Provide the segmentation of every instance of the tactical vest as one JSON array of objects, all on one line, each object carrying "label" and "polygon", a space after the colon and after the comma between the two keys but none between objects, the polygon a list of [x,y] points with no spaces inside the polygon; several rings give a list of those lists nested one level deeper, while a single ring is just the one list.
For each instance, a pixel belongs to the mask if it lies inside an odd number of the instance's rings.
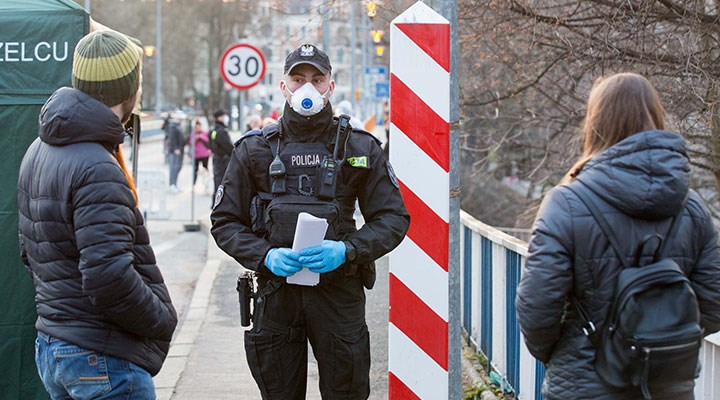
[{"label": "tactical vest", "polygon": [[300,143],[284,143],[282,132],[266,136],[273,155],[269,170],[271,193],[261,193],[253,203],[253,228],[265,229],[269,240],[274,246],[292,247],[297,220],[299,212],[305,212],[327,220],[328,228],[325,239],[332,240],[340,240],[340,207],[335,197],[336,182],[340,167],[339,149],[347,139],[348,123],[341,118],[339,123],[338,132],[334,141],[335,149],[332,154],[324,142]]}]

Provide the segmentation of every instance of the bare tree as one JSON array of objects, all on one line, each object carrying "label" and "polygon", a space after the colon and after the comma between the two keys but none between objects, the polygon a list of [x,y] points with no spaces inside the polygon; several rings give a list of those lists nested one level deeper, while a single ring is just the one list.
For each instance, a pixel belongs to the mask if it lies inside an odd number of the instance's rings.
[{"label": "bare tree", "polygon": [[[219,68],[220,57],[224,48],[244,37],[246,27],[253,18],[255,10],[255,2],[250,0],[174,0],[161,2],[162,24],[162,87],[164,103],[168,104],[183,105],[189,97],[207,97],[206,108],[213,109],[223,104],[225,94]],[[91,7],[92,16],[95,20],[109,27],[139,39],[144,45],[156,45],[156,2],[130,0],[121,2],[104,0],[93,0]],[[143,82],[145,95],[155,94],[155,59],[147,58],[144,65]],[[209,92],[196,86],[199,81],[209,81]],[[85,3],[81,0],[75,0],[79,3]]]},{"label": "bare tree", "polygon": [[690,144],[692,164],[695,168],[693,184],[711,204],[717,205],[720,186],[720,119],[717,108],[720,77],[718,36],[720,28],[717,0],[473,0],[461,2],[460,16],[463,77],[461,91],[464,133],[463,149],[471,171],[501,170],[515,161],[521,180],[528,182],[526,198],[530,201],[557,182],[574,160],[579,149],[577,134],[584,112],[584,103],[594,78],[616,72],[633,71],[646,75],[659,90],[671,118],[671,127],[684,135]]}]

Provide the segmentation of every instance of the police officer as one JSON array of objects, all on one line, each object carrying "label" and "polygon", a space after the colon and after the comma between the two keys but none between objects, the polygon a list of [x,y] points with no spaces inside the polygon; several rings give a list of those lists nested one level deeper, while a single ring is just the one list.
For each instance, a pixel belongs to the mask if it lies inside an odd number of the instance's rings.
[{"label": "police officer", "polygon": [[224,110],[218,109],[214,114],[215,125],[210,134],[210,143],[211,147],[214,184],[214,190],[217,191],[229,162],[233,149],[233,145],[227,129],[229,117]]},{"label": "police officer", "polygon": [[[252,329],[245,333],[245,347],[250,368],[264,399],[304,399],[306,394],[307,342],[311,344],[319,367],[321,395],[325,399],[368,399],[370,354],[368,330],[365,319],[365,295],[363,287],[372,288],[375,278],[374,261],[396,247],[406,234],[410,219],[400,194],[398,182],[377,140],[369,133],[346,126],[347,120],[334,118],[329,99],[335,88],[328,56],[315,46],[306,43],[287,56],[280,88],[286,100],[283,114],[278,123],[247,134],[237,142],[226,174],[215,196],[211,231],[218,245],[245,267],[258,273]],[[328,220],[328,231],[322,244],[297,252],[291,250],[297,214],[304,211]],[[286,280],[305,269],[319,274],[319,284],[312,286],[292,284]],[[358,231],[353,216],[357,200],[366,223]]]}]

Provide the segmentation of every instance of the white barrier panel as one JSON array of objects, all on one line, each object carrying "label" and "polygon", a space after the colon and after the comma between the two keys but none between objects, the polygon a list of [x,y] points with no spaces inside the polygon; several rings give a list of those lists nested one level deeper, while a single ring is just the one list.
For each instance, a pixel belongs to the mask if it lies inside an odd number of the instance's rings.
[{"label": "white barrier panel", "polygon": [[167,179],[165,171],[157,169],[153,170],[138,170],[136,186],[138,191],[139,203],[140,208],[145,214],[147,219],[170,219],[170,213],[167,209]]}]

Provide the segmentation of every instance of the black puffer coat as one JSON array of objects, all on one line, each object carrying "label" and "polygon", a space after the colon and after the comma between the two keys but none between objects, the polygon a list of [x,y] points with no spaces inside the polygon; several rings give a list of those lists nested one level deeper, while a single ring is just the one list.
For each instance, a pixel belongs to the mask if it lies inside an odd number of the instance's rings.
[{"label": "black puffer coat", "polygon": [[149,237],[127,181],[112,152],[124,139],[124,131],[117,116],[105,105],[81,92],[70,88],[62,88],[52,95],[41,111],[39,135],[26,152],[21,166],[18,186],[19,220],[23,258],[33,276],[36,292],[37,330],[79,346],[131,361],[154,375],[158,372],[167,354],[177,318],[149,241]]},{"label": "black puffer coat", "polygon": [[[664,238],[670,226],[670,216],[679,215],[676,237],[666,251],[680,266],[690,279],[699,301],[702,325],[707,335],[720,329],[720,254],[717,233],[707,209],[696,192],[689,190],[690,169],[683,138],[672,132],[648,131],[633,135],[608,149],[586,164],[574,182],[554,188],[546,196],[536,219],[528,256],[516,299],[517,313],[521,329],[530,352],[547,366],[543,392],[546,399],[641,399],[640,391],[617,393],[602,383],[593,366],[595,350],[579,328],[581,324],[568,301],[568,296],[575,294],[596,324],[603,325],[612,301],[615,279],[621,268],[621,263],[587,208],[566,186],[580,186],[580,181],[591,188],[593,197],[619,239],[628,264],[633,261],[639,241],[649,233],[658,233]],[[692,398],[693,381],[686,384],[652,389],[654,396],[662,393],[669,398]]]}]

